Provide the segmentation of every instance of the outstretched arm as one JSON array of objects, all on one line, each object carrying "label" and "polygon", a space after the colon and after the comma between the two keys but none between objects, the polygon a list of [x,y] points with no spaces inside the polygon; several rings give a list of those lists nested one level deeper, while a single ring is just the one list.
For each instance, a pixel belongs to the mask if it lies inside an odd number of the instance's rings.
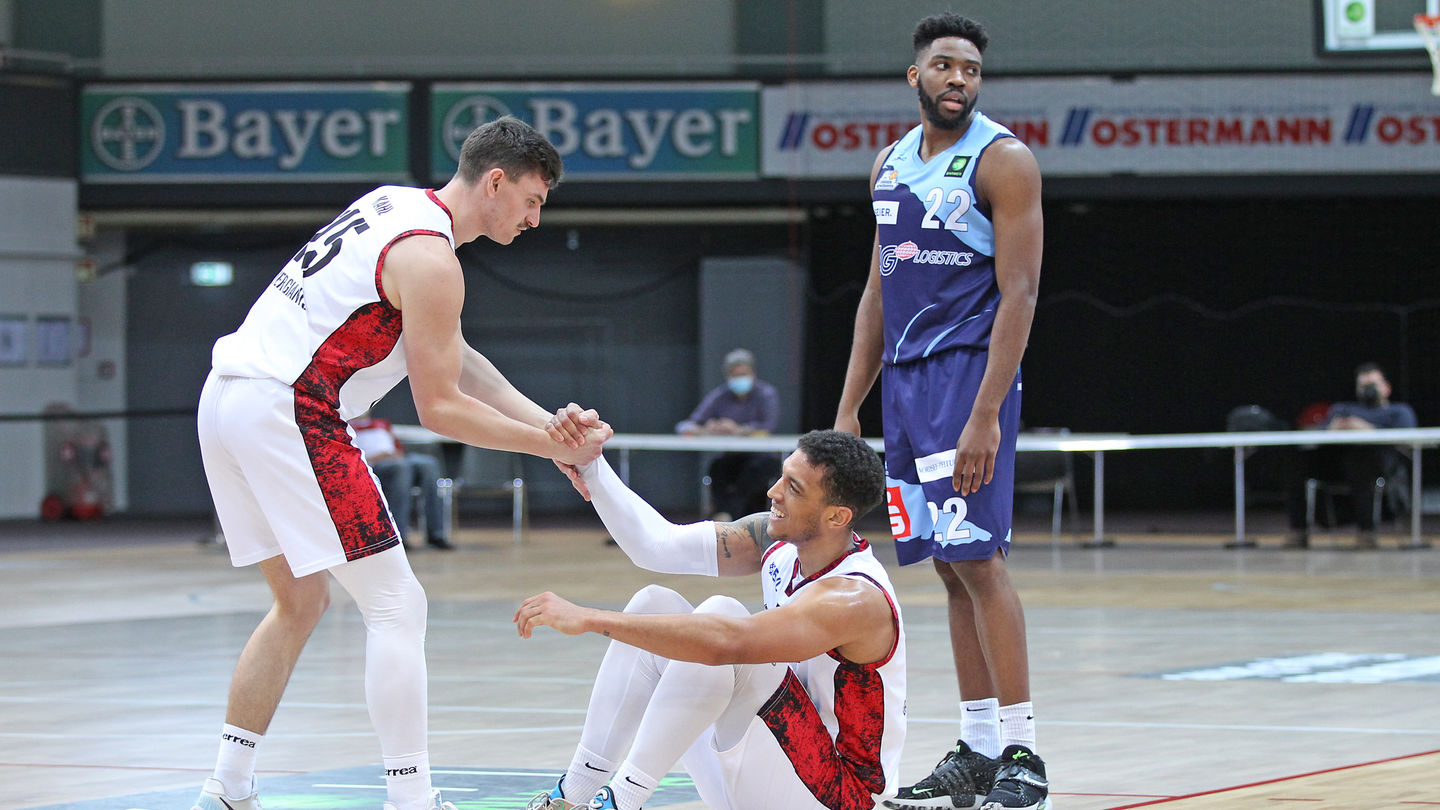
[{"label": "outstretched arm", "polygon": [[603,456],[583,469],[561,466],[582,494],[586,492],[605,526],[622,550],[640,567],[662,573],[738,576],[760,571],[762,551],[770,545],[767,514],[759,513],[728,523],[705,521],[682,525],[671,522],[622,482]]},{"label": "outstretched arm", "polygon": [[585,463],[596,457],[611,431],[597,418],[582,429],[574,418],[561,425],[507,384],[494,389],[498,372],[493,373],[491,393],[500,392],[495,404],[475,396],[475,354],[468,349],[461,336],[459,316],[464,295],[463,275],[448,242],[437,237],[419,235],[400,240],[388,252],[382,272],[383,286],[392,304],[401,312],[410,385],[421,424],[435,432],[475,446],[524,452],[568,463]]},{"label": "outstretched arm", "polygon": [[634,614],[578,606],[548,591],[523,601],[514,617],[520,637],[529,638],[536,627],[548,625],[570,636],[590,631],[671,659],[713,665],[802,661],[833,650],[856,663],[872,663],[888,656],[896,643],[897,627],[889,600],[874,583],[850,577],[831,577],[812,584],[789,604],[741,618],[707,613],[671,614]]}]

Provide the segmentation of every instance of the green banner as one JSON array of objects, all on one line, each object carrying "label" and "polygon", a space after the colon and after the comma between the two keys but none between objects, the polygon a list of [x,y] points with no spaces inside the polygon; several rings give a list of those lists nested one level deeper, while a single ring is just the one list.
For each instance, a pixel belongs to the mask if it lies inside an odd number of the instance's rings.
[{"label": "green banner", "polygon": [[566,177],[573,180],[752,179],[759,174],[759,86],[752,83],[716,83],[695,85],[623,84],[598,85],[528,84],[436,84],[431,91],[431,175],[437,183],[449,178],[454,172],[464,138],[475,127],[508,113],[536,127],[554,144],[564,160]]},{"label": "green banner", "polygon": [[312,182],[409,181],[409,83],[260,84],[252,85],[92,85],[84,88],[81,103],[81,174],[86,183]]}]

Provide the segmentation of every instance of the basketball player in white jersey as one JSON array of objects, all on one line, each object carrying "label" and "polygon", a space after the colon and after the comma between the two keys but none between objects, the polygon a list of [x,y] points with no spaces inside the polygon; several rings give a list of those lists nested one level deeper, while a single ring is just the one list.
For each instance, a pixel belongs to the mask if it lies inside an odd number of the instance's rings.
[{"label": "basketball player in white jersey", "polygon": [[638,810],[678,760],[691,775],[706,806],[720,810],[872,810],[878,795],[894,795],[905,732],[905,637],[898,602],[886,571],[852,525],[884,497],[884,470],[875,452],[859,438],[831,430],[804,434],[769,492],[772,509],[728,523],[671,524],[621,482],[603,458],[571,475],[580,491],[587,492],[614,539],[638,566],[659,572],[729,576],[760,575],[766,610],[752,615],[735,599],[716,595],[694,608],[676,592],[653,584],[636,594],[622,613],[579,607],[549,592],[526,599],[514,617],[522,638],[544,624],[569,634],[595,631],[612,639],[597,676],[580,742],[570,766],[553,789],[532,799],[531,810],[568,810],[573,807]]},{"label": "basketball player in white jersey", "polygon": [[216,341],[197,419],[204,467],[234,566],[258,564],[274,595],[274,604],[244,647],[234,672],[215,773],[205,783],[194,810],[259,810],[254,772],[256,753],[304,644],[328,605],[331,574],[354,599],[366,622],[366,704],[381,744],[388,795],[385,810],[454,809],[432,792],[427,744],[427,691],[424,646],[427,606],[379,487],[347,424],[408,375],[419,419],[428,429],[471,445],[535,454],[573,465],[593,461],[610,432],[594,413],[572,404],[552,415],[515,389],[487,359],[463,342],[459,322],[466,284],[454,248],[482,236],[504,245],[539,223],[540,209],[563,170],[558,153],[543,136],[517,119],[504,118],[477,128],[463,143],[457,175],[438,191],[389,185],[367,193],[321,230],[279,271],[237,331]]}]

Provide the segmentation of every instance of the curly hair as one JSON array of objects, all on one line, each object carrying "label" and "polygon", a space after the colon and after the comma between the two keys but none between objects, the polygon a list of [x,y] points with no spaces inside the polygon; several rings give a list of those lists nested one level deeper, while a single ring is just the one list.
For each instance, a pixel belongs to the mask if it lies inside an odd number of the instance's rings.
[{"label": "curly hair", "polygon": [[982,56],[988,44],[988,35],[983,25],[977,21],[949,12],[928,16],[919,21],[913,35],[913,48],[917,55],[937,39],[948,37],[956,37],[966,39],[973,43]]},{"label": "curly hair", "polygon": [[822,483],[828,503],[850,508],[853,514],[852,524],[870,511],[884,499],[885,475],[883,465],[875,451],[861,439],[849,433],[831,430],[817,430],[801,435],[797,447],[813,465],[823,467]]},{"label": "curly hair", "polygon": [[473,184],[489,169],[498,167],[514,180],[535,172],[552,188],[559,183],[563,170],[562,161],[555,147],[536,129],[514,117],[507,115],[477,127],[466,138],[461,148],[457,173],[467,184]]}]

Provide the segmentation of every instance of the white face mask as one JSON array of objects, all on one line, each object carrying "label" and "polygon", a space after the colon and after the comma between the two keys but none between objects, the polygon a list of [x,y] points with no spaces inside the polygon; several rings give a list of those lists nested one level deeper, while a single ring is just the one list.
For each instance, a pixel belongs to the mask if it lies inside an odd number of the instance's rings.
[{"label": "white face mask", "polygon": [[753,389],[754,377],[750,376],[736,376],[727,379],[727,385],[731,392],[738,396],[743,396],[747,394]]}]

